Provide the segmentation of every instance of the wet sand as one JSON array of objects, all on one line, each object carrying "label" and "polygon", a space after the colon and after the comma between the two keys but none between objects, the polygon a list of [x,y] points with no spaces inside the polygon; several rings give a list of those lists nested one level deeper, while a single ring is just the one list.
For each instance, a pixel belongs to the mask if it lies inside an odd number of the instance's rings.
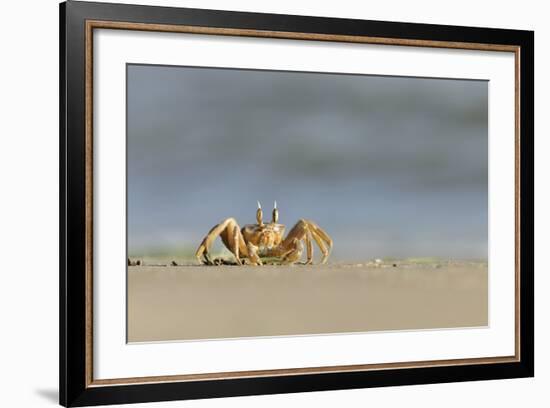
[{"label": "wet sand", "polygon": [[392,330],[405,330],[486,326],[488,322],[488,277],[486,264],[473,262],[451,262],[431,264],[411,264],[401,263],[375,264],[371,263],[347,264],[245,267],[227,266],[128,266],[128,342],[187,340],[263,336],[295,335]]}]

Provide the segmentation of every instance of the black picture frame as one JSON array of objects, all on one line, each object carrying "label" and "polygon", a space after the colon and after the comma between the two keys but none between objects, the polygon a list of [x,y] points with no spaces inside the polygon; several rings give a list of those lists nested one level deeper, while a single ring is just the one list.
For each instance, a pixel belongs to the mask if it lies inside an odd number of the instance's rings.
[{"label": "black picture frame", "polygon": [[[527,377],[534,376],[534,32],[528,31],[328,18],[114,4],[68,1],[60,5],[60,260],[60,307],[59,311],[60,357],[60,403],[65,406],[79,406],[128,403],[313,391]],[[87,324],[86,316],[88,304],[86,274],[86,125],[86,23],[90,20],[255,30],[332,35],[365,36],[378,38],[505,45],[519,47],[520,66],[519,83],[519,129],[522,143],[517,152],[516,163],[520,174],[518,195],[521,205],[518,222],[520,254],[516,262],[521,272],[517,281],[519,290],[518,315],[519,361],[485,364],[462,364],[361,371],[335,372],[244,378],[95,386],[87,381]]]}]

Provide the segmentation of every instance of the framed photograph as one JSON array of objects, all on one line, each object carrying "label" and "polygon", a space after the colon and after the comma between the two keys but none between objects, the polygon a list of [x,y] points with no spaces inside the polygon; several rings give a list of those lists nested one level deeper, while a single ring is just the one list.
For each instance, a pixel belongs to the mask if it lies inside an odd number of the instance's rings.
[{"label": "framed photograph", "polygon": [[534,214],[533,155],[534,32],[525,31],[67,1],[60,6],[60,220],[60,402],[65,407],[523,377],[534,376]]}]

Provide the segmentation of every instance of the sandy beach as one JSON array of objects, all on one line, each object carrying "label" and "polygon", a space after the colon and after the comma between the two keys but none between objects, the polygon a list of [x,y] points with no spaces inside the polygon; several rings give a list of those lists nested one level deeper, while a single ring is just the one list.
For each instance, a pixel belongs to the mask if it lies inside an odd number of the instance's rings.
[{"label": "sandy beach", "polygon": [[257,336],[275,336],[374,331],[427,329],[484,326],[488,324],[488,281],[487,264],[482,262],[407,263],[395,262],[373,263],[279,266],[252,267],[183,265],[179,266],[128,266],[128,342],[137,342],[230,338]]}]

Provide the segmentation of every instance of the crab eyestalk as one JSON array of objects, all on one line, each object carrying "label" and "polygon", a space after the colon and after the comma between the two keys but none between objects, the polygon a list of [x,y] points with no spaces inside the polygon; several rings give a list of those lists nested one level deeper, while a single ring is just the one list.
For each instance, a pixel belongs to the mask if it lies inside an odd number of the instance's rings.
[{"label": "crab eyestalk", "polygon": [[263,214],[260,202],[258,200],[258,208],[256,214],[256,218],[257,222],[259,225],[263,225]]},{"label": "crab eyestalk", "polygon": [[274,207],[272,213],[272,221],[273,223],[277,223],[278,221],[278,214],[277,203],[275,200],[274,205]]}]

